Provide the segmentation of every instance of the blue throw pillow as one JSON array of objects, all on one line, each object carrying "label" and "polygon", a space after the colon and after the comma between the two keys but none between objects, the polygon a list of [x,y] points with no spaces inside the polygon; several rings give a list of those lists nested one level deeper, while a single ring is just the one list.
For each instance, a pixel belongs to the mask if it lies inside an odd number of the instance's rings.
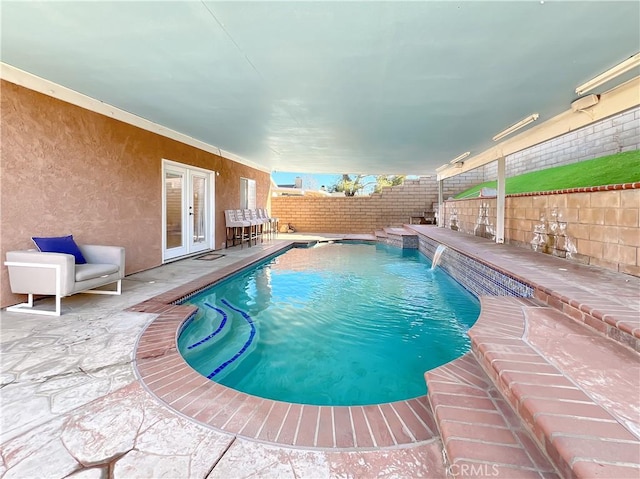
[{"label": "blue throw pillow", "polygon": [[75,258],[75,264],[86,264],[87,262],[79,248],[75,242],[72,235],[61,237],[31,237],[40,252],[50,252],[72,254]]}]

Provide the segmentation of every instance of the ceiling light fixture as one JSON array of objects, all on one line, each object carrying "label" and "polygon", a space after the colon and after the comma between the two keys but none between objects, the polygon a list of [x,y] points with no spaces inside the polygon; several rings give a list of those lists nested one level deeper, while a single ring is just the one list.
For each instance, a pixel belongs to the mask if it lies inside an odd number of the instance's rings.
[{"label": "ceiling light fixture", "polygon": [[454,164],[459,162],[463,160],[471,154],[471,153],[472,152],[468,151],[464,153],[455,158],[448,163],[453,164]]},{"label": "ceiling light fixture", "polygon": [[437,168],[436,167],[436,172],[440,172],[450,167],[450,165],[449,164],[445,164],[441,166]]},{"label": "ceiling light fixture", "polygon": [[523,119],[494,136],[492,141],[497,141],[501,139],[522,128],[532,122],[538,119],[539,115],[538,113],[535,113]]},{"label": "ceiling light fixture", "polygon": [[634,68],[640,66],[640,53],[636,53],[636,54],[628,58],[622,62],[581,85],[576,88],[575,93],[581,95],[600,86],[605,83]]}]

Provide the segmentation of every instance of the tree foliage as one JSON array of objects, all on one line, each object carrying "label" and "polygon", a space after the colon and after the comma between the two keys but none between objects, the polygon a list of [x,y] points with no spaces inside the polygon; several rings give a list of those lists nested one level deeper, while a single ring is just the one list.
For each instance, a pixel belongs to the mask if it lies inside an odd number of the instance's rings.
[{"label": "tree foliage", "polygon": [[335,192],[344,192],[345,196],[352,197],[362,193],[364,189],[370,186],[375,185],[373,189],[374,192],[380,192],[383,187],[400,185],[404,182],[405,176],[403,175],[380,175],[373,177],[370,175],[363,175],[361,174],[352,176],[348,174],[343,174],[341,178],[331,187],[330,191]]},{"label": "tree foliage", "polygon": [[340,178],[332,188],[332,191],[337,192],[344,192],[345,196],[349,196],[350,197],[354,196],[366,186],[364,182],[365,175],[357,175],[352,179],[349,174],[343,174],[341,180]]},{"label": "tree foliage", "polygon": [[403,184],[405,179],[405,175],[378,175],[376,178],[376,185],[374,191],[375,193],[379,193],[384,187],[388,187],[395,186]]}]

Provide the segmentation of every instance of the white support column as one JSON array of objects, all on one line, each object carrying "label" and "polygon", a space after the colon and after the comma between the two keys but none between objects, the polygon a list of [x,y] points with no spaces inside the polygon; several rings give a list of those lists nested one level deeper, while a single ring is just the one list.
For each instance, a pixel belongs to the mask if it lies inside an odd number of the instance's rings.
[{"label": "white support column", "polygon": [[437,222],[438,228],[444,228],[444,204],[442,201],[442,188],[443,190],[442,182],[445,180],[438,179],[438,220]]},{"label": "white support column", "polygon": [[503,155],[498,158],[497,173],[497,205],[495,242],[500,244],[504,243],[505,209],[505,157]]},{"label": "white support column", "polygon": [[437,226],[441,228],[444,227],[444,214],[443,191],[443,180],[438,180],[438,217]]}]

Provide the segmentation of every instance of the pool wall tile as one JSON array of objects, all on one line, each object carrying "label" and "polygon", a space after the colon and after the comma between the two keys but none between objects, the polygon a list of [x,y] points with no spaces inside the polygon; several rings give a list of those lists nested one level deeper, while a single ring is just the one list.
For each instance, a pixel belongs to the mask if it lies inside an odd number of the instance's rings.
[{"label": "pool wall tile", "polygon": [[[481,263],[449,247],[445,247],[437,266],[441,268],[469,291],[477,297],[484,296],[512,296],[529,298],[534,296],[534,289],[530,286],[509,275]],[[440,243],[422,235],[419,239],[419,251],[432,260]]]}]

